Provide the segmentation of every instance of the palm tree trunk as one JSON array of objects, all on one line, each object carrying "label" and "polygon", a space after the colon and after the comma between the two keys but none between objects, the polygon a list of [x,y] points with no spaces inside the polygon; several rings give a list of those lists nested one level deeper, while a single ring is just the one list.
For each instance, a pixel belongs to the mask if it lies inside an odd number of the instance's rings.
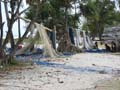
[{"label": "palm tree trunk", "polygon": [[1,0],[0,2],[0,48],[2,48],[3,36],[3,26],[4,24],[2,20],[2,13],[1,9],[2,11],[1,4]]},{"label": "palm tree trunk", "polygon": [[[66,7],[65,7],[65,29],[62,28],[63,29],[62,31],[61,34],[58,34],[59,35],[59,37],[62,37],[59,39],[59,46],[58,46],[58,49],[57,49],[59,52],[71,52],[74,53],[74,52],[81,52],[81,50],[71,43],[71,41],[69,36],[69,33],[68,33],[68,15],[67,15],[68,14],[68,8],[66,3]],[[60,36],[61,35],[61,36]]]},{"label": "palm tree trunk", "polygon": [[56,34],[58,41],[58,46],[57,50],[60,52],[73,52],[71,53],[81,52],[81,50],[77,47],[71,43],[68,32],[66,30],[62,29],[58,28],[60,29],[56,29],[59,30],[57,32],[57,36]]},{"label": "palm tree trunk", "polygon": [[[18,18],[18,32],[19,38],[18,36],[19,40],[21,38],[21,34],[20,25],[20,18]],[[20,14],[19,9],[17,13],[18,13],[18,17],[20,15],[19,12]],[[19,5],[19,2],[16,3]]]},{"label": "palm tree trunk", "polygon": [[68,9],[66,5],[65,10],[65,30],[69,29],[68,28],[68,14],[67,16],[68,10],[67,12]]}]

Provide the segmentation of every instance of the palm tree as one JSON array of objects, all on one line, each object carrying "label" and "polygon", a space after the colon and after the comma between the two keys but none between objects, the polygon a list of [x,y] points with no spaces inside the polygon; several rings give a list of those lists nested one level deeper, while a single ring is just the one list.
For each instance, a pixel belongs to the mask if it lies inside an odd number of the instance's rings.
[{"label": "palm tree", "polygon": [[86,0],[88,1],[84,2],[84,4],[82,3],[80,3],[80,8],[82,12],[82,14],[86,17],[87,21],[87,24],[86,24],[89,28],[93,37],[93,39],[96,35],[99,36],[100,40],[101,38],[101,36],[103,32],[105,26],[108,25],[113,24],[113,21],[115,21],[116,15],[116,13],[114,9],[115,7],[114,2],[113,2],[109,0],[101,0],[103,1],[99,0],[92,0],[94,1],[90,0]]}]

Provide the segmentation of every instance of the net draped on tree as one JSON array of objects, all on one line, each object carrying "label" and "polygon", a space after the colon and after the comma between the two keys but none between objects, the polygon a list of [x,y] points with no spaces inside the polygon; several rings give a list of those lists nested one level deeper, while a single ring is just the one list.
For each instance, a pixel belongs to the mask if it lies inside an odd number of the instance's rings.
[{"label": "net draped on tree", "polygon": [[32,26],[30,31],[31,33],[28,38],[29,39],[29,43],[24,47],[16,52],[16,55],[24,53],[26,51],[36,43],[36,41],[40,40],[41,41],[43,45],[43,49],[44,51],[43,55],[51,57],[55,57],[58,56],[58,55],[55,50],[54,50],[51,42],[47,34],[47,31],[45,30],[53,31],[51,30],[50,29],[46,27],[41,24],[39,24],[35,22]]}]

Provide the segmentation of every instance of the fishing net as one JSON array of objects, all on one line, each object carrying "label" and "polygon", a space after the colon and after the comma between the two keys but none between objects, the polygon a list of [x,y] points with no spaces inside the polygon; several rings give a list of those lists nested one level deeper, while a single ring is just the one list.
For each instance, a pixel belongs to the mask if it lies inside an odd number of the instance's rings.
[{"label": "fishing net", "polygon": [[43,46],[43,48],[42,48],[44,52],[43,53],[44,56],[54,57],[58,56],[58,55],[55,50],[54,50],[51,42],[47,34],[47,31],[45,30],[49,30],[50,31],[50,29],[47,29],[49,28],[43,26],[42,24],[34,23],[30,31],[30,34],[28,38],[29,39],[29,43],[28,43],[21,49],[16,52],[16,55],[21,54],[27,51],[29,50],[27,49],[30,49],[36,42],[37,41],[41,41],[41,43]]},{"label": "fishing net", "polygon": [[53,57],[58,56],[54,49],[53,48],[52,44],[47,34],[46,29],[48,28],[46,28],[41,24],[35,23],[37,24],[35,24],[38,31],[43,44],[44,51],[44,55],[49,55],[47,56]]},{"label": "fishing net", "polygon": [[83,30],[83,44],[84,48],[88,50],[92,49],[94,45],[92,41],[88,35],[86,35],[86,34]]}]

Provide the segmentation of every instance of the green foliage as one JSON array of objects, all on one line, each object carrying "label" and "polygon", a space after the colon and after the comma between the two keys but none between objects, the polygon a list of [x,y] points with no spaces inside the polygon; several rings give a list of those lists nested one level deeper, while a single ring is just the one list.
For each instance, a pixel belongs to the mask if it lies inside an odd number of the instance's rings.
[{"label": "green foliage", "polygon": [[[34,18],[32,17],[37,17],[36,22],[37,21],[38,23],[42,23],[40,22],[45,23],[43,24],[49,27],[49,28],[53,28],[54,25],[63,25],[64,27],[65,23],[65,12],[66,14],[65,10],[66,6],[69,10],[72,6],[72,2],[75,0],[46,0],[43,2],[39,3],[39,5],[30,5],[30,8],[26,14],[26,18],[32,19]],[[77,26],[77,22],[78,23],[79,16],[75,15],[70,15],[72,14],[67,13],[68,17],[68,26],[78,27]],[[38,11],[40,12],[36,12],[36,8],[40,9]],[[38,15],[36,16],[35,15],[35,13],[38,13]]]},{"label": "green foliage", "polygon": [[82,12],[82,14],[86,17],[87,21],[87,24],[85,24],[89,27],[89,31],[90,30],[92,34],[96,34],[97,35],[102,34],[103,31],[105,26],[112,25],[119,23],[120,19],[120,17],[119,19],[120,15],[119,13],[115,11],[115,6],[114,2],[113,2],[109,0],[85,0],[87,1],[81,0],[85,2],[83,3],[82,1],[80,4],[80,8]]}]

